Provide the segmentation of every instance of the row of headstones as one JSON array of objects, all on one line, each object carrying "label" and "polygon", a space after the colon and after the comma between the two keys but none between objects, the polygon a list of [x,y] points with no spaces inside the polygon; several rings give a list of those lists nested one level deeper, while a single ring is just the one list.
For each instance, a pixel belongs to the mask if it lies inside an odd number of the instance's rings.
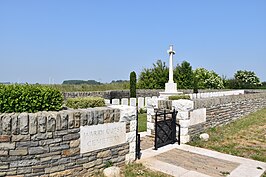
[{"label": "row of headstones", "polygon": [[[134,106],[139,108],[137,109],[146,108],[147,108],[148,103],[151,102],[157,102],[158,98],[157,96],[152,96],[154,97],[147,97],[129,98],[122,98],[121,100],[119,99],[112,99],[111,101],[107,99],[106,98],[105,102],[107,105],[113,104],[111,105],[121,105]],[[189,95],[191,99],[195,99],[206,98],[215,97],[226,96],[235,95],[244,94],[244,90],[234,90],[232,91],[213,92],[200,93],[194,94],[187,94],[185,95]]]},{"label": "row of headstones", "polygon": [[189,95],[191,99],[207,98],[214,97],[219,97],[224,96],[237,95],[244,94],[244,90],[232,90],[234,91],[230,91],[214,92],[199,93],[195,94],[187,94]]},{"label": "row of headstones", "polygon": [[158,99],[157,95],[152,97],[146,97],[130,98],[122,98],[121,100],[119,99],[112,99],[111,101],[106,99],[105,98],[105,103],[108,105],[112,104],[113,105],[121,105],[134,106],[139,108],[137,109],[146,108],[148,104],[148,102],[153,101],[157,101]]}]

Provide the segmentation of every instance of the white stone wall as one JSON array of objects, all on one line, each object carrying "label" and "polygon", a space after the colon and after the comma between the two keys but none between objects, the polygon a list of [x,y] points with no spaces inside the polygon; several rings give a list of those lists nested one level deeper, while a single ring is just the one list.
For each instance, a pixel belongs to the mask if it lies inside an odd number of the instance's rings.
[{"label": "white stone wall", "polygon": [[224,96],[237,95],[244,94],[244,90],[233,90],[231,91],[214,92],[208,92],[204,93],[190,94],[186,94],[189,95],[191,99],[199,99],[203,98],[218,97]]},{"label": "white stone wall", "polygon": [[131,162],[135,160],[136,144],[136,114],[137,112],[136,107],[132,106],[120,105],[113,105],[109,106],[109,107],[121,110],[120,111],[120,118],[119,122],[124,122],[129,123],[130,127],[129,131],[126,134],[126,142],[129,143],[129,152],[126,156],[126,161],[127,163]]}]

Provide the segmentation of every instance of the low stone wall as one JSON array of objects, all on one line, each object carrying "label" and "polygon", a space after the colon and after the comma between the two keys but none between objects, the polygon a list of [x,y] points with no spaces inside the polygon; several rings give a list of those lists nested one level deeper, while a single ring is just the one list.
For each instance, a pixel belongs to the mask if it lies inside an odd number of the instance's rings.
[{"label": "low stone wall", "polygon": [[201,133],[207,129],[213,127],[226,124],[235,120],[250,113],[254,112],[258,110],[266,107],[266,95],[265,91],[260,93],[257,93],[240,95],[224,96],[225,97],[211,98],[194,100],[194,109],[206,108],[206,121],[198,124],[193,125],[189,127],[189,135],[192,137]]},{"label": "low stone wall", "polygon": [[[112,99],[116,99],[129,98],[130,96],[130,91],[128,90],[118,90],[116,91],[106,91],[88,92],[67,92],[63,93],[64,98],[67,99],[67,98],[82,97],[93,96],[102,97],[102,98],[111,100]],[[138,88],[136,97],[146,97],[159,96],[159,92],[161,92],[164,90],[145,90],[139,89]]]},{"label": "low stone wall", "polygon": [[[77,176],[83,174],[91,175],[96,171],[104,168],[107,162],[116,165],[122,165],[127,161],[131,161],[135,159],[135,152],[136,108],[123,106],[114,108],[100,108],[53,112],[23,113],[8,113],[0,114],[0,176],[11,176],[15,175],[28,176]],[[103,136],[108,133],[108,139],[96,139]],[[113,135],[114,142],[108,142]],[[104,145],[113,144],[109,147],[104,147]],[[117,145],[116,138],[120,139]],[[105,129],[97,127],[107,127]],[[99,144],[103,144],[101,149]],[[85,138],[86,143],[82,142]]]},{"label": "low stone wall", "polygon": [[[172,101],[168,100],[158,100],[158,109],[171,109],[175,108],[178,112],[177,117],[181,126],[181,142],[186,142],[192,139],[209,128],[229,123],[241,117],[258,110],[266,107],[266,92],[258,92],[260,93],[244,94],[227,96],[204,98],[205,99],[185,100],[176,100]],[[152,135],[154,125],[153,121],[154,109],[153,107],[150,107],[147,112],[148,114],[147,118],[148,120],[147,126],[149,131]]]}]

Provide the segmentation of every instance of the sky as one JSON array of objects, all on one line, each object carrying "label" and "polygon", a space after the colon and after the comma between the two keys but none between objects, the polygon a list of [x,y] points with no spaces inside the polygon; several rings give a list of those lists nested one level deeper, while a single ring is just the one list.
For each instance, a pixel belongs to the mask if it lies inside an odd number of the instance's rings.
[{"label": "sky", "polygon": [[131,71],[136,71],[137,75],[145,68],[149,68],[159,59],[168,63],[169,57],[167,53],[169,45],[173,45],[176,52],[174,56],[174,65],[187,60],[194,68],[203,67],[209,70],[213,70],[221,76],[232,78],[236,70],[253,70],[262,81],[266,81],[266,0],[168,0],[164,1],[154,0],[136,0],[132,1],[122,0],[103,0],[99,1],[91,0],[0,0],[0,82],[22,82],[47,84],[48,83],[61,83],[65,80],[73,79],[82,80],[96,80],[102,82],[110,82],[114,80],[128,80]]}]

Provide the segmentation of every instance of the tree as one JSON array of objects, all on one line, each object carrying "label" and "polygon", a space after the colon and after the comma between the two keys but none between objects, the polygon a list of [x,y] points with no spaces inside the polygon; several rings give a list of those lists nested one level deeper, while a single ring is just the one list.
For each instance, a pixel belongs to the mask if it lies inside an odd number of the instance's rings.
[{"label": "tree", "polygon": [[198,83],[198,88],[201,89],[219,89],[224,88],[223,81],[221,77],[216,73],[213,71],[209,71],[204,68],[197,68],[194,72],[196,79]]},{"label": "tree", "polygon": [[158,60],[154,65],[153,63],[153,68],[148,69],[146,68],[140,73],[138,81],[138,88],[149,89],[162,89],[165,87],[165,83],[168,82],[168,75],[169,71],[168,68],[165,63],[160,60]]},{"label": "tree", "polygon": [[184,61],[180,64],[182,65],[177,65],[177,66],[174,70],[174,80],[177,84],[177,87],[181,89],[185,89],[192,88],[193,86],[193,72],[192,67],[189,62],[185,61]]},{"label": "tree", "polygon": [[136,98],[136,74],[134,71],[130,73],[130,97],[132,98]]},{"label": "tree", "polygon": [[257,87],[261,85],[260,80],[256,75],[255,72],[251,71],[243,70],[245,71],[241,70],[238,70],[234,75],[235,83],[235,87],[240,88],[253,88]]}]

